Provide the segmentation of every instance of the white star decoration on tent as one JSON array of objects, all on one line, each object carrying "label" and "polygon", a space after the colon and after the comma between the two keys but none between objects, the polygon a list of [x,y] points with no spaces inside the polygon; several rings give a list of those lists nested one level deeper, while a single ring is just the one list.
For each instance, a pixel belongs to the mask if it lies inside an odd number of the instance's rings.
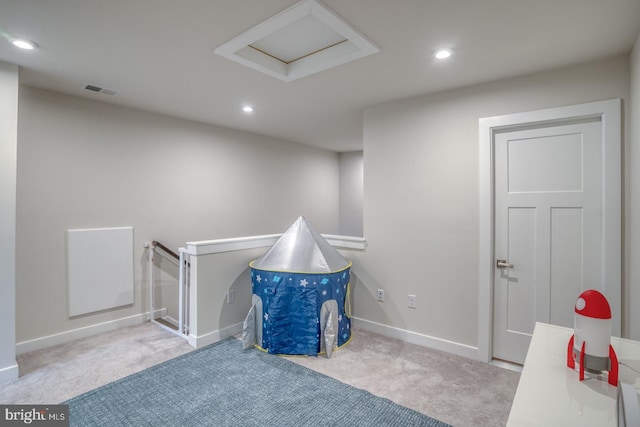
[{"label": "white star decoration on tent", "polygon": [[305,287],[306,287],[306,286],[308,283],[306,279],[302,279],[300,282],[300,286]]},{"label": "white star decoration on tent", "polygon": [[260,283],[262,279],[260,275],[257,275],[256,280]]}]

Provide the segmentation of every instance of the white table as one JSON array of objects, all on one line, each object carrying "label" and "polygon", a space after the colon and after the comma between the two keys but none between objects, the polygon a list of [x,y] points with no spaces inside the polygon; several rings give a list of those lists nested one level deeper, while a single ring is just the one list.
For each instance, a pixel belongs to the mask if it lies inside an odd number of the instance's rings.
[{"label": "white table", "polygon": [[[573,329],[541,323],[537,323],[533,335],[507,424],[507,427],[552,426],[563,426],[598,427],[617,426],[616,412],[617,408],[617,389],[604,381],[586,377],[584,382],[579,382],[578,373],[567,367],[567,348]],[[640,390],[640,342],[612,337],[611,341],[620,363],[619,372],[620,381],[635,385],[636,390]]]}]

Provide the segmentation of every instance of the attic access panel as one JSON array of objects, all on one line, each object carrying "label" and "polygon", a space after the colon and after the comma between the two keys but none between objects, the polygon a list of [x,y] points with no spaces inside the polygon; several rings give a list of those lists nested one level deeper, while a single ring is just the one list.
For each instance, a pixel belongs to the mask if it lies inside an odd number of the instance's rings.
[{"label": "attic access panel", "polygon": [[288,82],[355,60],[379,52],[378,48],[338,16],[316,0],[304,0],[299,3],[250,29],[239,36],[217,48],[214,52],[219,55],[276,78]]}]

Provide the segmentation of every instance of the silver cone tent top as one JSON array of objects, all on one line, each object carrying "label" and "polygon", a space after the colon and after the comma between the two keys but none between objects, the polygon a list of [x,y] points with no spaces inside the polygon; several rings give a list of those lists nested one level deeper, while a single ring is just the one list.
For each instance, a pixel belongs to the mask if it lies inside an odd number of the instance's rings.
[{"label": "silver cone tent top", "polygon": [[257,269],[275,271],[318,273],[339,271],[348,267],[352,264],[346,259],[321,236],[304,217],[300,216],[264,255],[251,263],[251,267]]},{"label": "silver cone tent top", "polygon": [[302,216],[296,221],[264,255],[251,263],[252,306],[243,325],[243,345],[244,349],[254,346],[273,354],[296,355],[317,355],[324,352],[329,358],[333,350],[347,343],[351,339],[350,320],[351,314],[350,291],[350,272],[351,262],[338,253]]}]

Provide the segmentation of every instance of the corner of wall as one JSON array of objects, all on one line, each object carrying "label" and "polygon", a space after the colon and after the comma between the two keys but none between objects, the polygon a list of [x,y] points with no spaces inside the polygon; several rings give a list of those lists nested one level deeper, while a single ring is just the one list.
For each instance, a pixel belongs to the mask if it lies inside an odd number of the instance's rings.
[{"label": "corner of wall", "polygon": [[15,356],[15,277],[16,199],[18,92],[18,66],[0,62],[0,199],[2,203],[0,207],[0,357],[0,383],[12,380],[18,377],[18,369]]},{"label": "corner of wall", "polygon": [[640,33],[638,35],[630,56],[630,77],[629,128],[629,134],[625,165],[627,177],[626,212],[626,254],[625,258],[626,268],[624,316],[625,330],[625,337],[640,341],[640,265],[632,261],[640,258],[640,187],[640,148]]},{"label": "corner of wall", "polygon": [[363,236],[363,151],[340,153],[339,160],[339,234],[350,236]]}]

